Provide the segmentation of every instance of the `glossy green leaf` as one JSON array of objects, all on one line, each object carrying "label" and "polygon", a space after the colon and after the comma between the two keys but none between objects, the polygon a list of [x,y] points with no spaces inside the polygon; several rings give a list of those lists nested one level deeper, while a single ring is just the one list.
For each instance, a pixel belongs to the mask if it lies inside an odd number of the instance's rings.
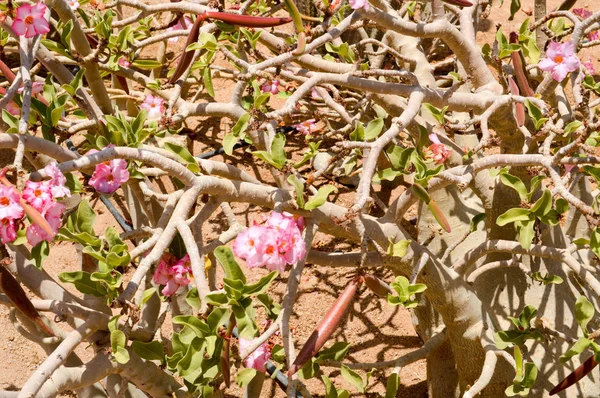
[{"label": "glossy green leaf", "polygon": [[389,245],[387,250],[387,254],[394,257],[403,257],[406,255],[408,248],[410,244],[410,240],[399,240],[398,242],[394,243],[392,239],[393,238],[388,238],[389,240]]},{"label": "glossy green leaf", "polygon": [[247,386],[257,374],[257,370],[256,370],[252,368],[248,368],[240,371],[238,373],[236,377],[236,384],[241,388],[243,388]]},{"label": "glossy green leaf", "polygon": [[398,389],[399,389],[400,383],[400,378],[398,374],[399,373],[394,372],[387,378],[386,387],[386,391],[385,398],[396,398]]},{"label": "glossy green leaf", "polygon": [[568,361],[574,356],[578,355],[585,351],[590,345],[592,341],[585,337],[583,337],[578,340],[570,347],[568,351],[561,355],[560,360],[562,363],[566,363]]},{"label": "glossy green leaf", "polygon": [[341,369],[341,374],[344,379],[355,387],[359,392],[364,393],[365,391],[365,386],[362,377],[356,372],[345,365],[342,364]]},{"label": "glossy green leaf", "polygon": [[587,325],[593,317],[595,313],[594,307],[590,301],[584,296],[580,296],[577,300],[575,304],[575,317],[583,332],[587,335]]},{"label": "glossy green leaf", "polygon": [[272,282],[279,274],[277,271],[273,271],[263,277],[257,282],[253,284],[244,286],[243,290],[243,294],[246,296],[255,295],[263,293],[267,290]]},{"label": "glossy green leaf", "polygon": [[240,266],[236,261],[232,251],[229,247],[225,246],[218,246],[214,251],[214,255],[217,260],[222,267],[224,271],[227,278],[234,280],[238,280],[242,282],[242,283],[246,283],[246,278]]},{"label": "glossy green leaf", "polygon": [[175,324],[183,325],[189,328],[199,337],[204,337],[211,334],[211,331],[208,325],[203,321],[193,316],[187,316],[181,315],[173,317],[172,322]]},{"label": "glossy green leaf", "polygon": [[324,204],[327,200],[328,196],[333,192],[337,192],[338,191],[336,187],[331,185],[327,185],[322,187],[318,190],[317,194],[307,201],[304,207],[305,210],[312,210],[317,208]]},{"label": "glossy green leaf", "polygon": [[497,218],[496,223],[498,226],[502,226],[519,221],[530,221],[530,213],[531,213],[529,209],[519,208],[512,208],[507,211],[501,215]]},{"label": "glossy green leaf", "polygon": [[108,293],[107,289],[103,286],[101,282],[92,281],[89,273],[82,271],[75,271],[71,272],[63,272],[58,275],[60,281],[64,283],[72,283],[77,290],[85,294],[88,294],[99,297],[104,297]]},{"label": "glossy green leaf", "polygon": [[182,160],[182,163],[186,164],[186,167],[191,171],[195,173],[199,173],[200,171],[197,161],[189,151],[185,147],[169,142],[164,142],[164,148],[169,151],[173,153]]},{"label": "glossy green leaf", "polygon": [[165,358],[164,349],[163,345],[159,341],[144,342],[133,340],[131,346],[135,353],[142,358],[148,360],[157,360],[164,363]]},{"label": "glossy green leaf", "polygon": [[293,174],[292,174],[288,177],[287,181],[294,187],[295,193],[296,202],[298,206],[298,208],[303,209],[305,203],[304,194],[304,183],[303,183]]}]

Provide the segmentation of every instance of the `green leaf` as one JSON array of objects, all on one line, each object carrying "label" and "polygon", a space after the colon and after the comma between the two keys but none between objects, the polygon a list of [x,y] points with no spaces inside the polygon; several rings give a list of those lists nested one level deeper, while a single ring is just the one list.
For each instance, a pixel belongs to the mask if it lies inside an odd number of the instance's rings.
[{"label": "green leaf", "polygon": [[593,317],[595,313],[594,307],[588,299],[584,296],[580,296],[577,300],[575,304],[575,317],[583,332],[587,337],[587,325]]},{"label": "green leaf", "polygon": [[400,385],[400,378],[398,374],[398,373],[393,372],[387,379],[386,386],[386,391],[385,398],[395,398]]},{"label": "green leaf", "polygon": [[304,209],[307,210],[312,210],[317,208],[324,204],[327,200],[328,196],[333,192],[337,193],[338,189],[334,186],[331,185],[327,185],[320,188],[319,189],[316,195],[315,195],[305,204]]},{"label": "green leaf", "polygon": [[298,206],[298,208],[303,209],[305,203],[304,194],[304,184],[293,174],[292,174],[288,177],[287,181],[294,187],[295,191],[296,202]]},{"label": "green leaf", "polygon": [[530,276],[533,280],[539,282],[544,285],[553,284],[559,284],[563,283],[563,279],[560,277],[555,275],[547,274],[544,276],[541,275],[541,272],[533,272]]},{"label": "green leaf", "polygon": [[571,122],[566,126],[564,130],[563,137],[565,137],[569,135],[577,130],[584,125],[583,124],[581,121],[576,121],[578,120]]},{"label": "green leaf", "polygon": [[513,20],[515,14],[519,11],[521,7],[521,3],[520,0],[511,0],[510,12],[511,14],[509,18],[509,20]]},{"label": "green leaf", "polygon": [[356,124],[354,131],[349,135],[350,140],[355,141],[364,141],[364,136],[365,138],[364,131],[364,127],[361,122],[357,123]]},{"label": "green leaf", "polygon": [[196,287],[194,287],[188,291],[185,298],[187,303],[193,308],[197,310],[201,309],[201,299],[200,299],[198,291]]},{"label": "green leaf", "polygon": [[321,377],[325,386],[326,398],[338,398],[337,389],[327,376],[323,375]]},{"label": "green leaf", "polygon": [[529,221],[531,213],[529,209],[519,208],[512,208],[507,211],[501,215],[497,218],[496,223],[498,226],[502,226],[519,221]]},{"label": "green leaf", "polygon": [[561,355],[560,360],[562,363],[566,363],[568,361],[574,356],[578,355],[585,351],[588,348],[592,342],[591,340],[585,337],[582,337],[574,343],[574,345],[570,347],[568,351]]},{"label": "green leaf", "polygon": [[484,221],[487,217],[488,216],[484,213],[478,213],[471,219],[470,226],[470,232],[475,232],[479,223]]},{"label": "green leaf", "polygon": [[410,244],[410,240],[402,240],[402,239],[395,243],[393,241],[391,237],[387,239],[389,239],[389,245],[387,250],[387,254],[394,257],[404,257]]},{"label": "green leaf", "polygon": [[215,97],[214,86],[213,86],[211,69],[209,67],[205,67],[203,71],[203,77],[202,81],[206,90],[207,94],[213,98]]},{"label": "green leaf", "polygon": [[309,146],[307,150],[303,155],[303,158],[298,162],[294,164],[294,168],[298,168],[307,162],[318,154],[318,150],[322,142],[323,141],[319,141],[317,142],[309,142]]},{"label": "green leaf", "polygon": [[552,208],[552,195],[550,191],[546,189],[543,194],[541,198],[532,206],[531,211],[533,213],[538,217],[542,217],[548,214]]},{"label": "green leaf", "polygon": [[364,383],[362,377],[356,372],[345,365],[342,364],[341,369],[341,374],[344,379],[355,387],[359,392],[364,393],[365,389]]},{"label": "green leaf", "polygon": [[231,308],[235,316],[238,327],[239,335],[244,338],[248,339],[252,339],[258,333],[258,329],[254,321],[256,317],[255,311],[252,305],[253,304],[251,299],[244,299],[238,304],[234,304]]},{"label": "green leaf", "polygon": [[124,348],[127,340],[125,334],[120,330],[113,330],[110,335],[112,354],[116,361],[122,364],[126,363],[130,360],[128,351]]},{"label": "green leaf", "polygon": [[519,235],[519,241],[522,246],[527,249],[531,246],[535,233],[534,229],[535,225],[535,219],[531,219],[525,222],[519,221],[516,223],[521,223],[521,227],[518,227]]},{"label": "green leaf", "polygon": [[530,116],[534,121],[535,129],[539,130],[542,125],[549,119],[544,117],[543,118],[543,114],[541,110],[529,100],[526,100],[524,104],[527,109]]},{"label": "green leaf", "polygon": [[169,142],[165,142],[164,145],[165,149],[175,154],[185,163],[187,168],[191,171],[195,173],[200,173],[200,169],[198,165],[197,161],[193,156],[187,149],[182,146],[174,144]]},{"label": "green leaf", "polygon": [[43,240],[31,249],[31,261],[37,268],[41,270],[43,261],[48,257],[50,249],[49,243],[47,241]]},{"label": "green leaf", "polygon": [[318,361],[329,360],[342,361],[345,357],[350,347],[350,344],[346,342],[336,342],[329,348],[321,350],[318,354]]},{"label": "green leaf", "polygon": [[161,362],[161,363],[165,361],[164,347],[161,343],[157,341],[145,342],[134,340],[131,346],[134,352],[139,356],[144,359],[149,360],[157,360]]},{"label": "green leaf", "polygon": [[244,296],[247,296],[261,294],[268,289],[271,283],[279,274],[277,271],[273,271],[268,274],[260,279],[259,281],[254,284],[244,286],[243,291]]},{"label": "green leaf", "polygon": [[512,175],[507,172],[502,172],[500,175],[500,180],[503,184],[512,188],[516,190],[520,197],[522,201],[526,201],[528,198],[528,192],[525,185],[519,177]]},{"label": "green leaf", "polygon": [[238,137],[247,129],[250,118],[251,115],[248,113],[244,113],[232,128],[232,133],[237,137]]},{"label": "green leaf", "polygon": [[203,321],[193,316],[187,316],[181,315],[173,317],[172,322],[175,324],[183,325],[189,328],[199,337],[204,337],[210,335],[211,333],[210,327]]},{"label": "green leaf", "polygon": [[590,242],[589,242],[591,250],[592,250],[595,255],[599,258],[600,258],[600,229],[598,228],[594,228],[591,233]]},{"label": "green leaf", "polygon": [[216,258],[223,268],[225,274],[228,279],[238,280],[245,284],[246,282],[246,278],[240,266],[235,260],[233,253],[229,247],[223,246],[219,246],[214,250],[214,254]]},{"label": "green leaf", "polygon": [[428,103],[423,103],[423,107],[428,110],[438,123],[443,124],[445,123],[445,114],[448,108],[448,106],[443,107],[445,108],[439,109],[432,105]]},{"label": "green leaf", "polygon": [[384,126],[384,120],[380,118],[376,118],[370,122],[369,123],[364,131],[364,140],[367,141],[373,140],[377,138],[381,132]]},{"label": "green leaf", "polygon": [[224,135],[223,142],[223,147],[226,154],[231,156],[233,152],[233,149],[236,143],[238,143],[239,139],[237,136],[232,133],[231,133]]},{"label": "green leaf", "polygon": [[103,297],[107,295],[108,291],[100,282],[96,282],[91,280],[91,276],[89,273],[82,271],[74,271],[72,272],[63,272],[58,275],[60,281],[64,283],[70,283],[74,284],[75,288],[79,291],[85,294],[88,294],[99,297]]},{"label": "green leaf", "polygon": [[284,133],[277,133],[275,136],[271,145],[271,155],[276,164],[280,167],[277,168],[281,169],[285,164],[287,159],[286,158],[285,146],[286,140]]},{"label": "green leaf", "polygon": [[150,299],[150,298],[156,294],[157,290],[155,287],[151,287],[151,288],[146,289],[143,294],[142,297],[140,304],[140,307],[143,308],[143,307]]},{"label": "green leaf", "polygon": [[163,66],[163,63],[155,60],[147,59],[137,59],[132,62],[130,66],[146,70],[150,70]]},{"label": "green leaf", "polygon": [[252,368],[248,368],[242,370],[237,373],[236,380],[236,385],[237,383],[240,388],[244,388],[253,380],[257,373],[257,370]]}]

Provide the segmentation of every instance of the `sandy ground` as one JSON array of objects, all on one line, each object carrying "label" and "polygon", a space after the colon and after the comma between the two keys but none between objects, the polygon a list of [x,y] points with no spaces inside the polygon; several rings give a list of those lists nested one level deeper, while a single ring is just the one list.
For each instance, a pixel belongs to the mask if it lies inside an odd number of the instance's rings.
[{"label": "sandy ground", "polygon": [[[328,345],[338,341],[347,341],[352,343],[347,360],[351,362],[372,362],[393,359],[419,347],[421,342],[414,329],[409,312],[401,308],[389,306],[381,299],[362,288],[355,298],[351,312],[343,322],[343,326],[335,332]],[[340,269],[334,270],[312,265],[308,265],[302,277],[297,304],[294,309],[293,331],[297,344],[302,344],[347,283],[348,271]],[[0,369],[0,390],[16,390],[20,388],[36,368],[46,357],[42,349],[17,333],[10,323],[7,308],[0,306],[0,354],[2,362]],[[478,37],[480,44],[493,42],[496,23],[502,23],[504,32],[516,29],[527,16],[521,11],[512,23],[508,21],[510,1],[506,1],[500,10],[496,2],[489,20],[481,22]],[[402,369],[401,376],[402,386],[398,393],[399,397],[416,398],[427,397],[425,361],[420,361]],[[76,270],[78,266],[74,248],[71,244],[64,243],[53,246],[50,257],[44,263],[45,270],[55,277],[59,272]],[[222,126],[217,120],[210,120],[202,125],[202,144],[195,142],[194,151],[202,151],[209,147],[217,148]],[[374,372],[365,397],[375,397],[384,392],[386,373]],[[98,234],[102,234],[107,225],[114,225],[113,219],[102,205],[97,205],[99,216],[95,227]],[[259,209],[236,206],[234,210],[242,223],[257,218],[260,213]],[[250,172],[258,172],[249,156],[235,156],[224,159],[229,163],[240,164]],[[339,387],[354,391],[342,378],[338,370],[331,368],[321,368]],[[215,80],[218,100],[228,100],[230,82]],[[264,389],[264,397],[285,396],[273,382]],[[281,298],[287,280],[285,275],[274,284],[274,296]],[[223,225],[214,222],[206,228],[206,239],[221,232]],[[342,242],[331,242],[323,236],[318,236],[316,244],[337,247],[348,247]],[[324,393],[321,381],[313,379],[307,382],[309,390]],[[76,350],[82,359],[89,360],[94,353],[83,345]],[[12,153],[0,152],[0,166],[12,159]],[[581,1],[576,6],[594,10],[592,1]],[[231,397],[241,396],[240,391],[233,388],[225,392]],[[523,1],[523,10],[532,10],[533,0]],[[262,271],[253,271],[250,279],[260,278]],[[392,274],[387,273],[379,275],[388,281],[392,281]],[[561,1],[551,0],[548,9],[555,7]],[[338,200],[349,201],[350,197],[343,195]],[[598,68],[598,59],[593,60]],[[303,148],[296,148],[299,154]]]}]

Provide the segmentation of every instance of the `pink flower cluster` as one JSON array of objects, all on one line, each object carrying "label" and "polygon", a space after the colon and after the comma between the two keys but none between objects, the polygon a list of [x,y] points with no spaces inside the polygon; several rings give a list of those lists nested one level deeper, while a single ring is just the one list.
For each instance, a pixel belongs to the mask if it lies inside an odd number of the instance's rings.
[{"label": "pink flower cluster", "polygon": [[551,42],[546,52],[546,58],[539,62],[538,66],[541,71],[550,72],[555,81],[562,82],[569,72],[573,72],[579,68],[579,60],[575,53],[575,48],[572,42],[561,43],[555,42]]},{"label": "pink flower cluster", "polygon": [[22,195],[12,186],[0,185],[0,241],[5,244],[12,242],[17,238],[16,225],[25,215],[24,204],[29,205],[38,211],[51,227],[53,235],[37,224],[33,223],[27,228],[26,235],[29,244],[34,246],[43,240],[52,241],[61,223],[62,214],[65,208],[64,204],[55,201],[55,199],[71,195],[69,190],[65,185],[66,179],[57,166],[56,162],[52,162],[43,169],[51,179],[40,182],[27,181]]},{"label": "pink flower cluster", "polygon": [[178,260],[175,256],[169,253],[164,253],[153,277],[154,283],[165,286],[162,290],[162,294],[165,296],[173,296],[181,286],[187,286],[190,282],[188,275],[192,273],[189,255],[186,254],[184,257]]},{"label": "pink flower cluster", "polygon": [[[100,193],[109,194],[114,193],[122,184],[128,181],[129,177],[129,173],[127,169],[127,161],[123,159],[115,159],[97,164],[95,170],[88,183]],[[93,149],[86,154],[91,155],[100,151]],[[105,148],[114,147],[114,145],[112,144]]]},{"label": "pink flower cluster", "polygon": [[428,150],[431,154],[431,157],[437,165],[442,164],[449,158],[451,154],[449,150],[442,144],[436,134],[433,133],[429,135],[429,138],[432,143],[428,148]]},{"label": "pink flower cluster", "polygon": [[261,91],[264,93],[270,93],[274,95],[278,94],[280,90],[280,81],[278,80],[272,80],[264,83],[261,87]]},{"label": "pink flower cluster", "polygon": [[306,135],[309,135],[314,132],[318,130],[315,119],[310,119],[300,123],[292,126],[297,130],[295,131],[297,131]]},{"label": "pink flower cluster", "polygon": [[19,36],[25,36],[26,38],[30,38],[40,34],[44,34],[50,32],[49,23],[45,16],[47,9],[46,5],[42,2],[40,2],[33,5],[25,4],[18,7],[16,11],[16,16],[11,26],[13,31]]},{"label": "pink flower cluster", "polygon": [[245,260],[248,267],[252,268],[264,266],[269,270],[283,272],[287,264],[295,264],[306,256],[306,249],[302,234],[304,227],[304,221],[303,217],[296,218],[293,214],[273,212],[264,225],[256,224],[239,234],[233,244],[233,251],[236,256]]},{"label": "pink flower cluster", "polygon": [[[244,363],[247,368],[253,368],[259,371],[264,373],[266,370],[266,362],[271,358],[271,353],[268,347],[266,342],[261,345],[244,360]],[[244,353],[253,344],[254,340],[248,340],[240,337],[239,341],[239,345],[240,353]]]},{"label": "pink flower cluster", "polygon": [[[584,20],[591,16],[593,13],[590,11],[584,8],[578,8],[572,10],[573,14],[574,14]],[[600,36],[599,31],[596,30],[591,32],[588,34],[588,38],[591,42],[592,41],[600,39]]]}]

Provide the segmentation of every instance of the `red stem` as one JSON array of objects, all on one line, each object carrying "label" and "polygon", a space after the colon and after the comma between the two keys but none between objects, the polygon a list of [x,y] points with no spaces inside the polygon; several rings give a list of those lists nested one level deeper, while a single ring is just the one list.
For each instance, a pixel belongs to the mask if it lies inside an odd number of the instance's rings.
[{"label": "red stem", "polygon": [[359,286],[365,279],[361,276],[357,276],[351,281],[315,329],[307,341],[298,354],[294,362],[288,371],[288,377],[290,377],[298,371],[308,361],[317,354],[337,327],[352,301],[352,298],[356,292]]},{"label": "red stem", "polygon": [[550,395],[555,395],[569,387],[591,372],[598,364],[594,359],[593,356],[588,359],[574,371],[569,375],[555,387],[551,390]]}]

